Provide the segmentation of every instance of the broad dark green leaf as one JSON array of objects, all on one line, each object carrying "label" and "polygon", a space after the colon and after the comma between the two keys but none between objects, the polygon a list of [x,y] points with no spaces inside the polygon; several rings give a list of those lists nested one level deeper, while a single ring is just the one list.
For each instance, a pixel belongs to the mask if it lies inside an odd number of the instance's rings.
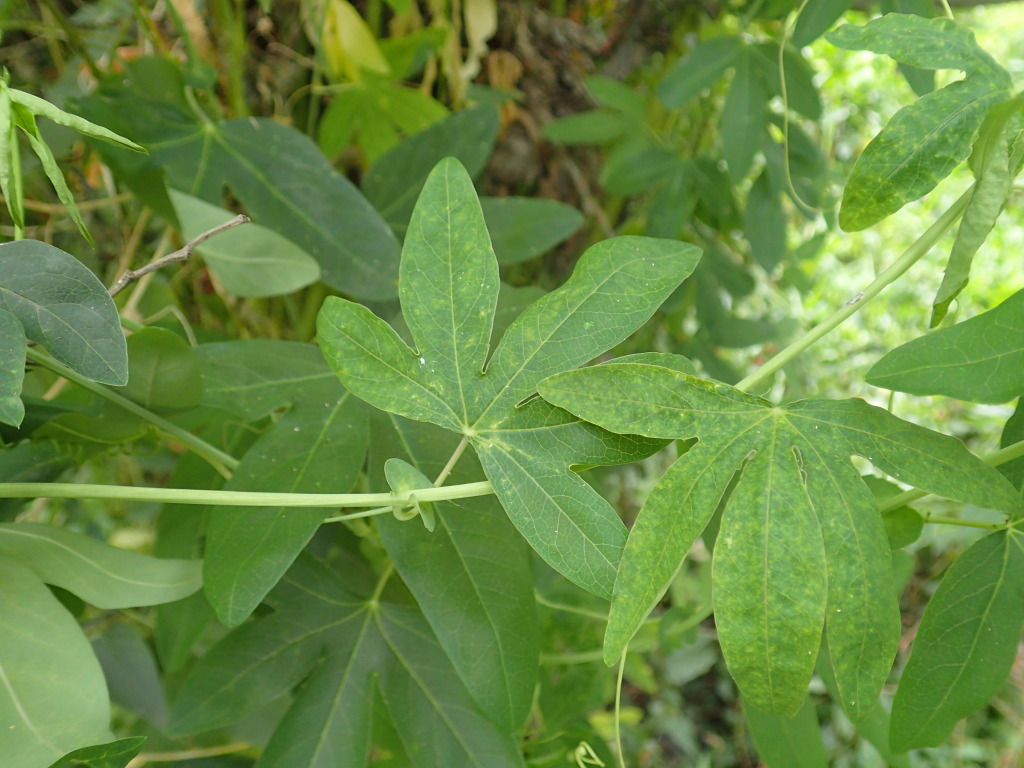
[{"label": "broad dark green leaf", "polygon": [[221,201],[225,183],[257,223],[282,235],[319,262],[323,281],[333,288],[368,299],[393,298],[399,247],[388,227],[359,191],[330,165],[312,141],[294,129],[269,119],[248,118],[227,121],[210,128],[190,127],[188,133],[149,143],[154,160],[164,166],[170,185],[215,205]]},{"label": "broad dark green leaf", "polygon": [[860,27],[846,25],[829,33],[828,39],[839,47],[870,50],[890,56],[901,63],[935,69],[962,69],[968,77],[927,94],[898,112],[867,147],[856,163],[845,188],[839,223],[847,231],[863,230],[928,192],[966,158],[990,107],[1009,98],[1010,76],[976,43],[972,32],[943,17],[927,19],[915,15],[889,14]]},{"label": "broad dark green leaf", "polygon": [[569,467],[626,462],[657,449],[655,442],[612,436],[539,402],[517,407],[535,393],[538,380],[589,361],[629,336],[694,268],[699,252],[690,244],[626,236],[597,244],[584,255],[569,281],[528,308],[507,330],[485,369],[498,290],[497,267],[470,179],[454,158],[442,162],[428,179],[410,226],[403,253],[401,295],[404,315],[417,349],[408,346],[391,327],[360,305],[331,297],[319,317],[319,340],[327,359],[351,392],[377,407],[416,420],[431,422],[469,437],[510,519],[542,556],[570,579],[596,593],[609,596],[626,530],[610,505]]},{"label": "broad dark green leaf", "polygon": [[62,758],[53,764],[50,768],[116,768],[125,768],[133,758],[137,756],[146,740],[145,737],[130,737],[102,744],[85,747],[71,751]]},{"label": "broad dark green leaf", "polygon": [[972,402],[992,403],[1008,401],[1024,393],[1024,291],[1019,291],[995,308],[956,325],[938,330],[900,346],[883,356],[868,372],[867,381],[876,386],[921,395],[940,394]]},{"label": "broad dark green leaf", "polygon": [[204,386],[202,404],[228,411],[249,421],[257,420],[284,406],[314,400],[333,391],[336,377],[324,361],[320,351],[313,345],[269,339],[250,339],[204,344],[195,350],[200,360]]},{"label": "broad dark green leaf", "polygon": [[790,718],[761,711],[749,704],[745,704],[744,713],[761,762],[768,768],[828,768],[829,762],[813,701],[808,696],[796,715]]},{"label": "broad dark green leaf", "polygon": [[109,728],[110,711],[102,671],[77,623],[34,573],[23,564],[5,555],[0,561],[0,662],[4,683],[0,690],[0,751],[6,768],[46,768],[72,750],[114,740]]},{"label": "broad dark green leaf", "polygon": [[945,315],[950,304],[967,285],[973,258],[993,228],[1007,201],[1012,190],[1013,179],[1011,174],[1007,130],[1007,123],[1012,113],[1021,109],[1016,101],[1000,105],[991,111],[982,127],[970,159],[970,163],[976,179],[967,208],[962,217],[941,284],[933,301],[932,327],[938,325]]},{"label": "broad dark green leaf", "polygon": [[[225,185],[256,222],[286,238],[320,264],[323,282],[336,289],[366,299],[387,299],[395,296],[399,245],[387,224],[359,191],[332,166],[312,140],[294,128],[268,118],[244,118],[215,122],[189,111],[181,91],[180,73],[167,63],[147,60],[148,68],[135,61],[125,72],[103,83],[98,92],[79,102],[83,111],[95,120],[132,136],[151,150],[145,164],[131,168],[137,174],[146,169],[163,168],[168,185],[217,207],[223,203]],[[170,79],[169,94],[153,95],[153,70]],[[124,165],[124,153],[120,153],[114,164]]]},{"label": "broad dark green leaf", "polygon": [[426,768],[449,768],[457,765],[484,768],[520,768],[523,764],[513,741],[479,712],[419,611],[411,607],[394,604],[385,596],[371,603],[348,592],[341,573],[303,555],[268,598],[276,612],[238,628],[213,647],[186,680],[172,708],[171,730],[183,734],[231,724],[303,683],[256,765],[262,768],[364,766],[369,758],[374,689],[379,686],[383,701],[408,754]]},{"label": "broad dark green leaf", "polygon": [[[364,407],[335,381],[331,393],[298,405],[282,417],[248,450],[224,488],[228,490],[315,493],[345,493],[351,489],[364,463],[368,440],[367,418]],[[211,511],[206,531],[206,557],[204,563],[204,591],[222,623],[235,627],[251,614],[313,536],[326,514],[324,509],[284,507],[217,507]]]},{"label": "broad dark green leaf", "polygon": [[[456,671],[484,713],[504,730],[514,732],[526,717],[533,699],[539,651],[539,636],[528,550],[493,497],[436,505],[437,526],[431,534],[418,524],[381,517],[377,527],[398,572],[409,587]],[[369,466],[378,468],[386,457],[405,457],[430,476],[437,476],[459,439],[433,426],[390,416],[376,419]],[[477,463],[464,460],[454,469],[453,482],[479,480],[483,475]]]},{"label": "broad dark green leaf", "polygon": [[720,133],[722,145],[722,155],[727,165],[730,178],[736,183],[745,178],[760,147],[765,129],[767,108],[767,93],[752,50],[745,47],[736,60],[736,69],[723,106],[720,121]]},{"label": "broad dark green leaf", "polygon": [[[289,239],[257,223],[250,223],[223,232],[203,244],[197,249],[217,279],[227,292],[241,297],[265,297],[291,293],[320,279],[321,269],[316,260]],[[174,206],[184,239],[190,240],[233,218],[234,214],[200,199],[171,189],[170,198]]]},{"label": "broad dark green leaf", "polygon": [[129,356],[129,380],[124,390],[126,395],[148,409],[159,412],[163,410],[184,410],[198,405],[202,395],[202,382],[199,358],[187,341],[174,332],[159,327],[148,327],[134,333],[127,340]]},{"label": "broad dark green leaf", "polygon": [[155,605],[180,599],[197,591],[201,587],[200,562],[193,560],[161,559],[113,547],[90,537],[53,526],[31,523],[0,524],[0,552],[6,560],[18,562],[48,584],[64,588],[99,608],[110,609]]},{"label": "broad dark green leaf", "polygon": [[0,307],[19,319],[28,338],[42,345],[53,357],[73,370],[95,381],[116,386],[124,385],[129,377],[125,337],[121,329],[116,307],[99,279],[78,260],[61,250],[45,243],[28,239],[0,245]]},{"label": "broad dark green leaf", "polygon": [[736,472],[742,473],[727,501],[715,549],[714,598],[722,647],[729,667],[747,698],[758,707],[781,714],[794,714],[802,702],[817,652],[824,616],[843,708],[856,719],[873,706],[891,664],[899,637],[899,615],[891,586],[889,545],[873,498],[848,460],[858,453],[905,482],[970,503],[1012,511],[1020,504],[1011,487],[992,469],[967,452],[959,442],[908,423],[861,401],[803,401],[781,408],[738,391],[659,366],[613,363],[560,374],[540,383],[543,398],[607,429],[665,439],[699,438],[652,491],[629,536],[616,582],[605,642],[605,663],[613,663],[669,584],[690,547],[720,503]]},{"label": "broad dark green leaf", "polygon": [[731,67],[735,66],[743,51],[743,43],[738,36],[721,36],[701,43],[672,67],[658,84],[657,95],[664,105],[669,108],[680,107],[716,81]]},{"label": "broad dark green leaf", "polygon": [[520,262],[541,255],[565,240],[578,230],[585,220],[583,214],[574,207],[549,199],[521,197],[481,198],[481,205],[496,257],[501,264],[510,264]]},{"label": "broad dark green leaf", "polygon": [[892,747],[897,753],[916,747],[937,746],[946,740],[956,723],[985,704],[1004,684],[1016,656],[1024,619],[1024,548],[1020,532],[1016,528],[987,535],[961,555],[950,568],[928,605],[914,641],[911,657],[902,675],[893,707],[891,741]]},{"label": "broad dark green leaf", "polygon": [[481,106],[457,112],[404,140],[378,159],[368,171],[364,180],[363,190],[369,200],[396,232],[404,233],[418,196],[433,167],[447,157],[455,157],[465,166],[470,176],[475,176],[482,170],[493,148],[498,132],[498,111],[491,106]]},{"label": "broad dark green leaf", "polygon": [[21,394],[25,370],[25,355],[27,347],[27,341],[23,327],[17,318],[5,310],[0,309],[0,421],[17,427],[21,425],[25,415],[25,409],[21,398]]},{"label": "broad dark green leaf", "polygon": [[124,621],[110,623],[101,635],[92,638],[92,648],[102,667],[112,701],[160,728],[166,725],[167,705],[155,659],[149,647],[136,627]]},{"label": "broad dark green leaf", "polygon": [[798,48],[809,45],[830,29],[835,22],[852,6],[852,0],[818,0],[807,4],[801,12],[792,33],[792,44]]}]

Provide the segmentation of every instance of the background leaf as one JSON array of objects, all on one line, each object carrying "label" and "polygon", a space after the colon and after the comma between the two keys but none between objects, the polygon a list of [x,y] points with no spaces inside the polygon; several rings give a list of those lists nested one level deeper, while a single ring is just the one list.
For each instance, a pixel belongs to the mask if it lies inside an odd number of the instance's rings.
[{"label": "background leaf", "polygon": [[8,768],[43,768],[59,761],[67,752],[86,746],[114,740],[108,728],[110,714],[103,674],[76,622],[33,572],[6,555],[0,562],[0,666],[6,683],[0,691],[0,719],[5,725],[0,730],[0,751]]},{"label": "background leaf", "polygon": [[765,128],[767,94],[762,80],[753,60],[754,53],[746,47],[736,60],[736,69],[721,113],[720,126],[722,146],[722,155],[727,165],[729,174],[734,183],[745,177],[761,144],[761,138]]},{"label": "background leaf", "polygon": [[128,377],[127,350],[117,311],[105,288],[91,271],[71,255],[46,243],[29,240],[21,240],[0,245],[0,306],[19,320],[28,338],[44,346],[53,357],[73,370],[97,382],[118,386],[124,385]]},{"label": "background leaf", "polygon": [[367,172],[364,182],[364,193],[385,219],[398,233],[403,234],[411,216],[415,202],[432,169],[445,157],[456,157],[472,177],[482,169],[494,146],[498,129],[498,113],[493,107],[480,106],[455,113],[407,139],[382,156]]},{"label": "background leaf", "polygon": [[[291,293],[320,279],[321,269],[315,259],[290,240],[258,223],[250,223],[223,232],[203,243],[198,250],[209,267],[226,291],[240,297],[265,297]],[[169,193],[179,221],[183,238],[189,240],[233,218],[234,214],[200,199],[171,189]]]},{"label": "background leaf", "polygon": [[813,700],[808,696],[796,715],[790,718],[763,712],[748,704],[744,705],[744,713],[760,759],[769,768],[828,768],[829,763]]},{"label": "background leaf", "polygon": [[184,410],[198,406],[202,395],[202,381],[199,360],[192,347],[179,335],[171,331],[156,327],[147,327],[133,333],[127,340],[129,355],[129,381],[124,390],[126,395],[148,409],[159,412],[165,410]]},{"label": "background leaf", "polygon": [[721,36],[701,43],[688,54],[677,62],[658,84],[657,94],[662,103],[669,108],[681,106],[710,86],[730,68],[735,66],[743,50],[743,44],[738,36]]},{"label": "background leaf", "polygon": [[64,588],[99,608],[110,609],[154,605],[179,599],[195,592],[201,587],[200,562],[192,560],[165,560],[113,547],[90,537],[57,527],[34,523],[21,522],[10,524],[0,524],[0,550],[7,559],[18,562],[46,583]]},{"label": "background leaf", "polygon": [[915,638],[911,656],[902,676],[893,706],[891,742],[894,751],[901,752],[914,747],[936,746],[946,739],[958,720],[972,713],[993,697],[1005,681],[1015,658],[1024,620],[1024,549],[1019,531],[1011,529],[986,536],[960,555],[948,571],[928,606]]},{"label": "background leaf", "polygon": [[875,386],[921,395],[944,395],[972,402],[992,403],[1009,401],[1024,393],[1024,291],[1018,291],[997,307],[951,327],[941,329],[913,340],[887,353],[868,370],[867,381]]},{"label": "background leaf", "polygon": [[585,217],[576,208],[554,200],[523,197],[485,198],[480,201],[495,254],[500,264],[518,263],[541,255],[568,238],[582,226]]}]

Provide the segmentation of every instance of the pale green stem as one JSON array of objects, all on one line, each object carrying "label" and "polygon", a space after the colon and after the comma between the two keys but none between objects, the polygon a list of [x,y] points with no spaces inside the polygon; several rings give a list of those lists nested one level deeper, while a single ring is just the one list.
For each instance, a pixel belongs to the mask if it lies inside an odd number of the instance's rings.
[{"label": "pale green stem", "polygon": [[[987,464],[995,467],[1024,456],[1024,440],[1010,445],[981,459]],[[879,506],[880,511],[884,513],[913,502],[931,494],[919,489],[912,489],[893,496],[883,502]]]},{"label": "pale green stem", "polygon": [[925,523],[957,526],[975,528],[987,530],[1003,530],[1009,527],[1008,522],[992,522],[965,520],[965,519],[926,514],[922,516]]},{"label": "pale green stem", "polygon": [[434,486],[441,486],[449,475],[457,462],[464,452],[469,442],[469,436],[464,436],[450,458],[435,481]]},{"label": "pale green stem", "polygon": [[72,370],[35,348],[29,347],[27,351],[28,359],[48,369],[147,421],[203,458],[225,478],[231,478],[231,473],[238,465],[238,460],[184,429],[163,418],[103,385],[96,383]]},{"label": "pale green stem", "polygon": [[322,523],[333,523],[362,518],[375,516],[386,513],[393,512],[394,506],[389,504],[388,506],[378,507],[369,510],[365,510],[357,513],[352,513],[325,518]]},{"label": "pale green stem", "polygon": [[287,493],[139,487],[70,483],[0,483],[0,498],[85,498],[111,500],[226,506],[320,507],[375,507],[400,503],[410,503],[413,495],[417,501],[440,501],[490,495],[493,491],[488,481],[465,484],[416,490],[398,493],[338,494]]},{"label": "pale green stem", "polygon": [[552,609],[575,614],[598,620],[604,622],[608,621],[608,615],[603,613],[565,604],[555,602],[548,599],[535,590],[535,600],[539,604]]},{"label": "pale green stem", "polygon": [[874,281],[861,293],[838,309],[827,318],[775,355],[762,366],[735,386],[739,389],[749,391],[763,383],[781,368],[829,333],[866,305],[886,287],[896,280],[929,251],[956,222],[966,209],[974,189],[973,185],[954,203],[892,264],[876,277]]}]

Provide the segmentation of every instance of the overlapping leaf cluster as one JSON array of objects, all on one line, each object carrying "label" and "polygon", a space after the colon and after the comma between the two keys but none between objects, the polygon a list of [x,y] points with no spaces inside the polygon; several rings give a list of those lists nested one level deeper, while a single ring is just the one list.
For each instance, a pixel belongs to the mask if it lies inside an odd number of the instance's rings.
[{"label": "overlapping leaf cluster", "polygon": [[492,354],[489,345],[499,286],[497,265],[471,181],[456,160],[446,160],[435,169],[424,188],[407,232],[400,272],[400,299],[414,348],[366,307],[337,298],[328,299],[320,315],[318,338],[328,360],[350,392],[381,409],[416,420],[431,422],[464,436],[477,451],[486,474],[510,519],[538,553],[572,581],[599,595],[610,596],[626,531],[611,506],[572,470],[571,466],[620,463],[651,453],[659,444],[634,438],[613,436],[533,397],[539,380],[595,358],[633,332],[692,270],[698,259],[698,249],[684,243],[632,237],[615,238],[592,247],[582,258],[569,282],[527,308],[511,325]]},{"label": "overlapping leaf cluster", "polygon": [[605,645],[605,662],[613,663],[664,592],[688,550],[720,505],[724,510],[714,552],[714,606],[719,636],[729,668],[749,702],[766,711],[793,714],[800,708],[816,660],[824,622],[842,706],[856,719],[869,712],[889,671],[899,637],[899,614],[890,581],[890,550],[876,504],[849,460],[854,453],[865,457],[893,477],[947,497],[995,509],[1018,512],[1021,498],[1000,474],[968,453],[958,441],[908,423],[862,401],[806,400],[783,407],[663,366],[614,363],[559,374],[541,383],[540,392],[548,401],[612,431],[636,433],[653,438],[697,439],[654,488],[629,537],[617,577]]}]

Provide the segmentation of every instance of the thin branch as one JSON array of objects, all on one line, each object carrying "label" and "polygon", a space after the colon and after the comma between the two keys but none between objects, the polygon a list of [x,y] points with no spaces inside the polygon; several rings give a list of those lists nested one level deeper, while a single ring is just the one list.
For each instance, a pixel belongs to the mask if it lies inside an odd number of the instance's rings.
[{"label": "thin branch", "polygon": [[252,220],[243,213],[234,218],[202,233],[187,243],[181,248],[154,260],[147,265],[137,270],[128,269],[108,291],[110,296],[114,296],[127,286],[130,282],[150,273],[158,270],[171,263],[187,261],[194,249],[209,238],[242,224],[248,223]]}]

